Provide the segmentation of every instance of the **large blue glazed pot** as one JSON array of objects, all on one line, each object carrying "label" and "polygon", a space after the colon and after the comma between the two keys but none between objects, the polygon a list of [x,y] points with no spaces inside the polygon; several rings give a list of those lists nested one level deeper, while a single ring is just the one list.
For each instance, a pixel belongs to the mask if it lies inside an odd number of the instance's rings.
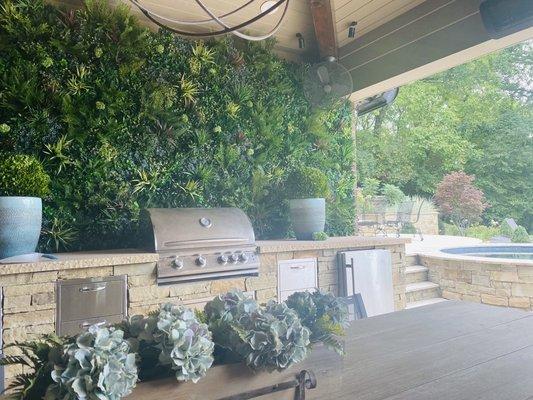
[{"label": "large blue glazed pot", "polygon": [[313,233],[318,232],[323,232],[325,227],[325,221],[326,217],[325,212],[325,198],[308,198],[306,199],[297,199],[289,200],[289,204],[290,216],[294,232],[298,240],[309,240],[313,239]]},{"label": "large blue glazed pot", "polygon": [[40,198],[32,197],[24,197],[10,196],[4,197],[0,196],[0,259],[34,252],[37,246],[40,234],[42,221],[42,202]]}]

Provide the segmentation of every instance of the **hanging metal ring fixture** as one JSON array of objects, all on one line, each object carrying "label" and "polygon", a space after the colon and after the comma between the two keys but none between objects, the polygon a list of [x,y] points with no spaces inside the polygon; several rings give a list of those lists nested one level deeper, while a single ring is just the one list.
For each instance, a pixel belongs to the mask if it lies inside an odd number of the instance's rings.
[{"label": "hanging metal ring fixture", "polygon": [[[222,15],[218,16],[204,4],[202,0],[194,0],[197,4],[210,18],[198,20],[181,20],[169,18],[156,13],[148,9],[140,3],[140,0],[130,0],[147,18],[158,26],[180,35],[192,37],[209,37],[222,35],[231,33],[241,38],[252,41],[259,41],[267,39],[276,33],[280,27],[288,10],[289,0],[277,0],[276,3],[254,17],[236,25],[232,26],[223,21],[223,19],[235,14],[250,5],[256,2],[256,0],[250,0],[233,10]],[[242,29],[261,19],[274,11],[284,3],[284,9],[279,19],[272,29],[267,34],[256,36],[249,35],[240,31]],[[215,31],[195,32],[187,31],[175,28],[165,24],[170,23],[180,25],[197,26],[212,22],[217,24],[222,28]]]}]

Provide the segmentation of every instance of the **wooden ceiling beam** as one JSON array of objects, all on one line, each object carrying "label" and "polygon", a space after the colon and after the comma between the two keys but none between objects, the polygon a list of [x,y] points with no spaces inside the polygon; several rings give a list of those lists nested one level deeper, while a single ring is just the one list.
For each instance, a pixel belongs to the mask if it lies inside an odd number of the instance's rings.
[{"label": "wooden ceiling beam", "polygon": [[323,59],[332,56],[337,58],[337,49],[335,35],[335,28],[332,11],[331,0],[309,0],[313,20],[314,28],[318,46],[320,58]]}]

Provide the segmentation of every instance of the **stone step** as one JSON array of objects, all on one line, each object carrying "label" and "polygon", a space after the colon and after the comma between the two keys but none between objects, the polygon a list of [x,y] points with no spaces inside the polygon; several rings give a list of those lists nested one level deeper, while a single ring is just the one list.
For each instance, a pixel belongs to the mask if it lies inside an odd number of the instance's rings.
[{"label": "stone step", "polygon": [[408,284],[406,286],[406,297],[407,303],[423,300],[427,300],[432,298],[436,298],[440,297],[440,289],[439,285],[428,281],[420,282]]},{"label": "stone step", "polygon": [[419,259],[418,255],[414,254],[407,254],[405,257],[405,265],[407,266],[416,265],[419,263]]},{"label": "stone step", "polygon": [[405,283],[407,284],[423,282],[428,281],[428,268],[424,266],[420,265],[415,265],[411,266],[407,266],[405,269]]},{"label": "stone step", "polygon": [[422,300],[411,302],[406,304],[406,309],[410,309],[424,306],[438,303],[448,301],[448,300],[441,298],[432,298],[430,299]]}]

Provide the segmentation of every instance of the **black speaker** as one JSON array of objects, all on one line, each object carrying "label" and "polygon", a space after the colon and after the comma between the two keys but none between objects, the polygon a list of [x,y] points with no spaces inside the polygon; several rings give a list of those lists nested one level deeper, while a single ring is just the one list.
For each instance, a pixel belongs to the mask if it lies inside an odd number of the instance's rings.
[{"label": "black speaker", "polygon": [[533,26],[533,0],[485,0],[480,6],[480,13],[485,27],[491,38],[496,39],[500,38]]}]

